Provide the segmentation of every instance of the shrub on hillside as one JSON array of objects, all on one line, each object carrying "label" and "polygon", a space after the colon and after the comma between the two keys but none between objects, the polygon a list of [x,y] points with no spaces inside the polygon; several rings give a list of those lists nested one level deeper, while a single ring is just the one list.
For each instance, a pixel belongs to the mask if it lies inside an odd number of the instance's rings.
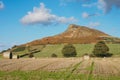
[{"label": "shrub on hillside", "polygon": [[89,54],[90,57],[95,57],[95,55],[93,54]]},{"label": "shrub on hillside", "polygon": [[53,53],[51,56],[52,57],[57,57],[57,55]]},{"label": "shrub on hillside", "polygon": [[17,47],[11,51],[15,52],[24,51],[26,47],[22,46],[18,46],[20,47]]},{"label": "shrub on hillside", "polygon": [[35,57],[34,56],[31,52],[29,55],[29,58]]},{"label": "shrub on hillside", "polygon": [[101,42],[96,43],[94,48],[93,53],[96,57],[109,57],[113,55],[109,53],[109,49],[107,45],[106,45],[104,41],[99,41]]},{"label": "shrub on hillside", "polygon": [[15,48],[19,46],[15,45],[11,48]]},{"label": "shrub on hillside", "polygon": [[75,47],[71,44],[68,44],[64,46],[62,50],[62,53],[64,57],[75,57],[77,55]]}]

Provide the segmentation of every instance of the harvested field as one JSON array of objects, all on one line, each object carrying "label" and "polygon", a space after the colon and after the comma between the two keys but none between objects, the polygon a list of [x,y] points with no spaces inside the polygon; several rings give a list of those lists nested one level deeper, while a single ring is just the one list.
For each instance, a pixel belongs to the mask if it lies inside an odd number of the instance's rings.
[{"label": "harvested field", "polygon": [[70,66],[74,65],[82,60],[82,59],[77,58],[79,59],[69,58],[44,58],[46,59],[42,58],[44,59],[14,59],[10,60],[8,59],[4,59],[0,60],[0,64],[1,62],[0,66],[0,70],[3,71],[8,71],[21,70],[25,71],[32,70],[42,70],[40,69],[45,70],[57,70],[64,69],[68,67],[72,67]]},{"label": "harvested field", "polygon": [[[120,58],[92,58],[89,60],[84,60],[81,58],[47,58],[33,59],[29,59],[25,58],[27,59],[11,59],[13,60],[5,59],[1,59],[0,62],[0,73],[4,74],[7,70],[7,72],[6,74],[11,73],[13,73],[17,71],[21,73],[20,75],[23,73],[36,75],[37,77],[41,75],[46,80],[71,80],[76,79],[81,80],[118,80],[120,79],[119,75],[120,77]],[[47,79],[46,77],[50,77],[51,75],[54,76],[52,75],[56,76],[55,79]],[[44,79],[35,79],[38,80],[44,80]],[[28,73],[31,72],[33,73]],[[46,74],[47,76],[45,77]],[[0,75],[1,78],[1,74]],[[31,78],[30,80],[32,80]],[[24,72],[21,72],[22,71]],[[108,78],[110,79],[107,79]],[[114,78],[116,79],[113,79]]]}]

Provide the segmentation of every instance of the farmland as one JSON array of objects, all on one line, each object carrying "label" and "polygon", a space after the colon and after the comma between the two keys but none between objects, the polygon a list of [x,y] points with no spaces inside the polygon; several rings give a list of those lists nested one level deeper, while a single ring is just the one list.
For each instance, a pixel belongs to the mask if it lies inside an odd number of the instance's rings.
[{"label": "farmland", "polygon": [[[64,44],[56,44],[54,45],[43,45],[31,46],[31,49],[35,49],[40,50],[40,52],[34,53],[35,58],[27,58],[27,56],[24,57],[19,59],[3,59],[1,54],[0,56],[0,80],[40,80],[120,80],[120,49],[120,45],[118,44],[107,44],[110,50],[109,52],[113,54],[113,57],[109,58],[92,58],[89,60],[83,60],[83,58],[81,56],[86,53],[91,54],[93,50],[94,46],[94,44],[72,44],[75,46],[77,53],[77,57],[73,58],[64,58],[62,55],[61,51],[64,46]],[[14,54],[22,54],[27,53],[28,50],[26,49],[20,52],[18,48],[15,53],[14,51]],[[57,55],[57,58],[51,58],[51,54],[53,54],[53,53]],[[17,51],[18,49],[18,53]]]},{"label": "farmland", "polygon": [[35,80],[119,80],[120,78],[120,58],[92,58],[89,60],[85,60],[82,58],[41,58],[31,59],[23,58],[21,59],[11,59],[13,60],[5,59],[1,59],[0,62],[0,80]]},{"label": "farmland", "polygon": [[[58,57],[63,57],[61,51],[64,45],[65,44],[57,44],[53,45],[45,45],[47,46],[40,51],[42,52],[35,53],[34,56],[38,58],[39,57],[52,57],[50,56],[54,53],[57,54]],[[82,55],[86,53],[91,54],[94,48],[94,44],[74,44],[75,47],[77,52],[77,57],[81,57]],[[120,47],[120,44],[107,44],[110,50],[109,52],[113,54],[115,56],[120,56],[120,49],[119,51]]]},{"label": "farmland", "polygon": [[[65,44],[56,44],[52,45],[50,44],[48,45],[38,45],[29,47],[32,49],[30,50],[38,50],[35,54],[34,52],[34,56],[37,58],[50,57],[51,57],[52,54],[56,54],[58,58],[59,56],[59,58],[63,57],[62,52],[61,52],[63,47],[64,47]],[[77,55],[77,57],[80,57],[84,55],[85,53],[92,54],[92,52],[94,48],[94,45],[96,44],[73,44],[76,49]],[[107,45],[109,48],[109,53],[112,53],[113,55],[113,57],[120,57],[120,49],[119,51],[120,47],[120,44],[107,44]],[[19,47],[14,48],[16,49],[13,48],[13,54],[18,55],[23,55],[27,53],[29,53],[27,49],[27,48],[24,50],[19,50]],[[2,57],[0,54],[0,59]],[[24,56],[27,57],[29,56]]]}]

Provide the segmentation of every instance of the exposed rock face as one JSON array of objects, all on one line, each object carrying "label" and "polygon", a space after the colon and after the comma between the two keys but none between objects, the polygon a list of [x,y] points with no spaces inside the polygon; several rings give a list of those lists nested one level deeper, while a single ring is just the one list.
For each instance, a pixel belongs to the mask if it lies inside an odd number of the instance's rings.
[{"label": "exposed rock face", "polygon": [[84,26],[80,26],[72,24],[70,25],[69,25],[68,29],[64,32],[60,34],[54,36],[48,37],[46,37],[42,39],[33,41],[27,44],[32,45],[47,44],[53,44],[68,43],[80,43],[84,44],[91,43],[96,43],[98,41],[103,40],[103,38],[108,37],[112,37],[110,36],[109,35],[97,30],[89,28]]}]

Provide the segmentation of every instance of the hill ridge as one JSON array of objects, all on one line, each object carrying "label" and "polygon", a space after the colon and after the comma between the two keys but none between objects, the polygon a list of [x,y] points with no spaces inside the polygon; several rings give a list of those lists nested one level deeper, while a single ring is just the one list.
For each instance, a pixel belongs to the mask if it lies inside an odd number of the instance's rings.
[{"label": "hill ridge", "polygon": [[115,38],[101,31],[94,29],[84,26],[80,26],[75,24],[70,24],[67,29],[68,30],[66,30],[62,33],[58,34],[54,36],[49,36],[41,39],[35,40],[31,42],[30,42],[26,44],[33,45],[48,44],[58,44],[65,43],[69,43],[78,44],[76,43],[84,44],[88,44],[95,43],[102,40],[105,40],[106,37],[107,39],[110,38],[110,39],[113,38]]}]

